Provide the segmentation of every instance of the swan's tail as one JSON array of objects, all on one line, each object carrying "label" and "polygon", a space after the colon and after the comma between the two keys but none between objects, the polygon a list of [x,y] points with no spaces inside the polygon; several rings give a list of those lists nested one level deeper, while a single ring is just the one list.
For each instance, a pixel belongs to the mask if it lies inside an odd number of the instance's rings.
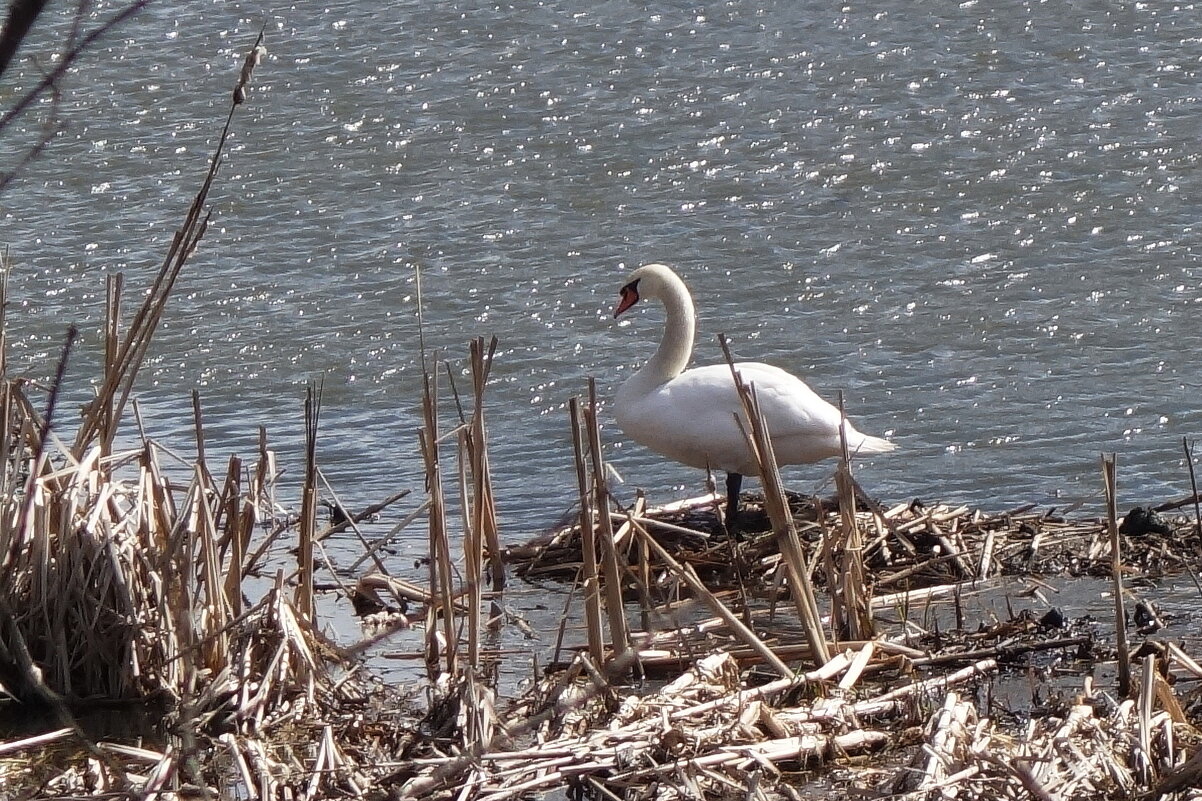
[{"label": "swan's tail", "polygon": [[847,433],[848,446],[851,456],[878,454],[893,451],[897,447],[894,443],[879,437],[862,434],[848,426]]}]

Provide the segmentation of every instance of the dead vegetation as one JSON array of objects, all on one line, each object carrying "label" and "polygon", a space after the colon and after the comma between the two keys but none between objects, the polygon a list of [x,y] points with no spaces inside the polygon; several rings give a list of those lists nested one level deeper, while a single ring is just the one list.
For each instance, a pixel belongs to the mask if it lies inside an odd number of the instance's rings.
[{"label": "dead vegetation", "polygon": [[[721,527],[721,499],[712,496],[659,511],[619,507],[607,493],[596,428],[595,399],[571,407],[581,511],[579,522],[508,552],[514,570],[530,578],[556,577],[579,583],[580,617],[565,612],[556,655],[533,690],[501,710],[473,705],[470,671],[462,672],[457,720],[480,720],[461,729],[454,753],[431,749],[413,761],[401,795],[420,798],[511,799],[563,788],[580,797],[641,799],[846,797],[961,798],[1189,797],[1200,773],[1195,688],[1202,669],[1179,645],[1154,638],[1164,622],[1124,584],[1131,574],[1153,577],[1196,562],[1187,545],[1198,540],[1198,519],[1160,518],[1145,510],[1117,519],[1114,457],[1102,461],[1111,513],[1103,520],[1072,520],[1027,506],[996,515],[942,505],[858,503],[848,460],[839,467],[841,497],[825,503],[787,497],[779,487],[750,387],[744,388],[746,433],[766,469],[765,529],[732,539]],[[973,597],[1039,595],[1062,576],[1106,576],[1114,583],[1114,618],[1069,617],[1056,607],[982,618]],[[583,641],[563,644],[566,626],[583,619]],[[1010,677],[1025,677],[1026,703],[1007,684]],[[1123,601],[1136,601],[1130,623]]]},{"label": "dead vegetation", "polygon": [[[1200,537],[1195,491],[1193,519],[1132,512],[1118,521],[1113,460],[1103,468],[1110,513],[1102,520],[1073,520],[1026,506],[998,514],[916,502],[880,507],[857,489],[846,453],[836,471],[837,499],[818,501],[785,494],[752,387],[742,386],[744,430],[766,476],[758,516],[740,541],[724,535],[715,497],[658,512],[615,504],[607,485],[595,387],[570,406],[579,514],[575,523],[541,541],[505,550],[497,524],[484,401],[496,342],[471,343],[466,397],[441,387],[437,360],[425,365],[421,442],[426,498],[395,530],[426,520],[429,556],[424,584],[391,576],[379,541],[369,542],[340,500],[328,529],[316,520],[322,480],[317,443],[321,388],[305,399],[306,464],[297,517],[278,514],[275,457],[263,440],[255,460],[209,465],[199,397],[194,398],[197,459],[180,464],[148,434],[119,435],[138,371],[177,276],[205,231],[207,200],[223,145],[145,302],[123,326],[120,278],[109,285],[105,372],[73,438],[63,438],[55,408],[63,369],[41,404],[28,382],[4,369],[0,381],[0,544],[0,683],[16,704],[42,709],[43,730],[0,743],[1,795],[9,797],[517,799],[552,791],[605,799],[888,797],[915,799],[1196,797],[1202,762],[1195,693],[1202,669],[1178,643],[1152,638],[1161,625],[1154,608],[1129,595],[1131,574],[1154,578],[1195,566]],[[510,618],[503,605],[507,567],[528,579],[574,581],[579,608],[566,609],[551,661],[520,697],[500,699],[488,666],[487,634]],[[322,539],[336,532],[361,538],[366,572],[354,588],[335,576],[338,595],[372,610],[396,609],[371,638],[355,644],[329,642],[317,623]],[[1109,576],[1116,607],[1111,621],[1025,612],[983,618],[970,601],[1000,587],[1036,594],[1048,587],[1038,576]],[[414,624],[424,631],[425,703],[374,681],[356,660],[391,633]],[[131,741],[92,740],[79,723],[80,710],[97,702],[138,704],[162,723]],[[1015,710],[1003,683],[1016,675],[1030,684],[1031,703]],[[231,110],[244,100],[258,45],[246,61]]]}]

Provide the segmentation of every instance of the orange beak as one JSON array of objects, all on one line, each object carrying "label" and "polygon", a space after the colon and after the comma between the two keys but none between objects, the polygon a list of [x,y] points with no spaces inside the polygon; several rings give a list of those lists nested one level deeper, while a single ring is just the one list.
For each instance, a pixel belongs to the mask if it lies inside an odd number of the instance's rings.
[{"label": "orange beak", "polygon": [[614,317],[616,318],[638,302],[639,296],[637,289],[637,280],[623,287],[620,291],[620,300],[614,311]]}]

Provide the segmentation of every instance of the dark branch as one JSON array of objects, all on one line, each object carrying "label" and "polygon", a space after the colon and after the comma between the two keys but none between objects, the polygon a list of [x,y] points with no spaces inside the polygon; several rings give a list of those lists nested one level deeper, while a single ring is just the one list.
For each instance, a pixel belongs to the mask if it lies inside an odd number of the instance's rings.
[{"label": "dark branch", "polygon": [[[84,52],[113,29],[127,21],[149,4],[150,0],[135,0],[99,26],[82,37],[77,36],[81,20],[78,14],[69,39],[67,48],[52,70],[27,92],[18,99],[0,118],[0,136],[8,125],[23,114],[41,97],[48,92],[57,95],[59,81]],[[55,127],[53,113],[41,139],[27,156],[20,161],[16,169],[0,174],[0,194],[10,184],[19,169],[27,164],[47,145]],[[38,6],[38,13],[49,0],[13,0],[10,10],[9,20],[0,36],[0,46],[16,36],[16,29],[12,28],[15,9],[19,6]],[[28,25],[10,45],[14,54],[29,29]],[[37,15],[29,19],[30,26]]]},{"label": "dark branch", "polygon": [[49,0],[12,0],[3,29],[0,33],[0,76],[2,76],[15,56],[26,36],[47,4]]}]

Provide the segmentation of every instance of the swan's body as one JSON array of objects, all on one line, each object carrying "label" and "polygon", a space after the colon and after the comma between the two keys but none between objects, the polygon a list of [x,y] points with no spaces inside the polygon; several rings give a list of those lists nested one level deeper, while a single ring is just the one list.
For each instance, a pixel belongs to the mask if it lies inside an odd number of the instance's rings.
[{"label": "swan's body", "polygon": [[[633,440],[674,460],[693,467],[725,470],[728,474],[728,526],[734,522],[742,476],[760,473],[735,417],[743,414],[728,364],[685,369],[692,353],[695,328],[693,301],[683,281],[665,264],[648,264],[635,271],[623,287],[615,318],[641,299],[659,299],[668,313],[663,338],[654,356],[621,386],[615,399],[615,415],[620,428]],[[762,363],[740,362],[735,365],[745,383],[754,385],[778,465],[812,463],[840,454],[840,412],[796,377],[776,367]],[[872,454],[893,450],[895,445],[883,439],[862,434],[846,421],[843,426],[851,454]]]}]

